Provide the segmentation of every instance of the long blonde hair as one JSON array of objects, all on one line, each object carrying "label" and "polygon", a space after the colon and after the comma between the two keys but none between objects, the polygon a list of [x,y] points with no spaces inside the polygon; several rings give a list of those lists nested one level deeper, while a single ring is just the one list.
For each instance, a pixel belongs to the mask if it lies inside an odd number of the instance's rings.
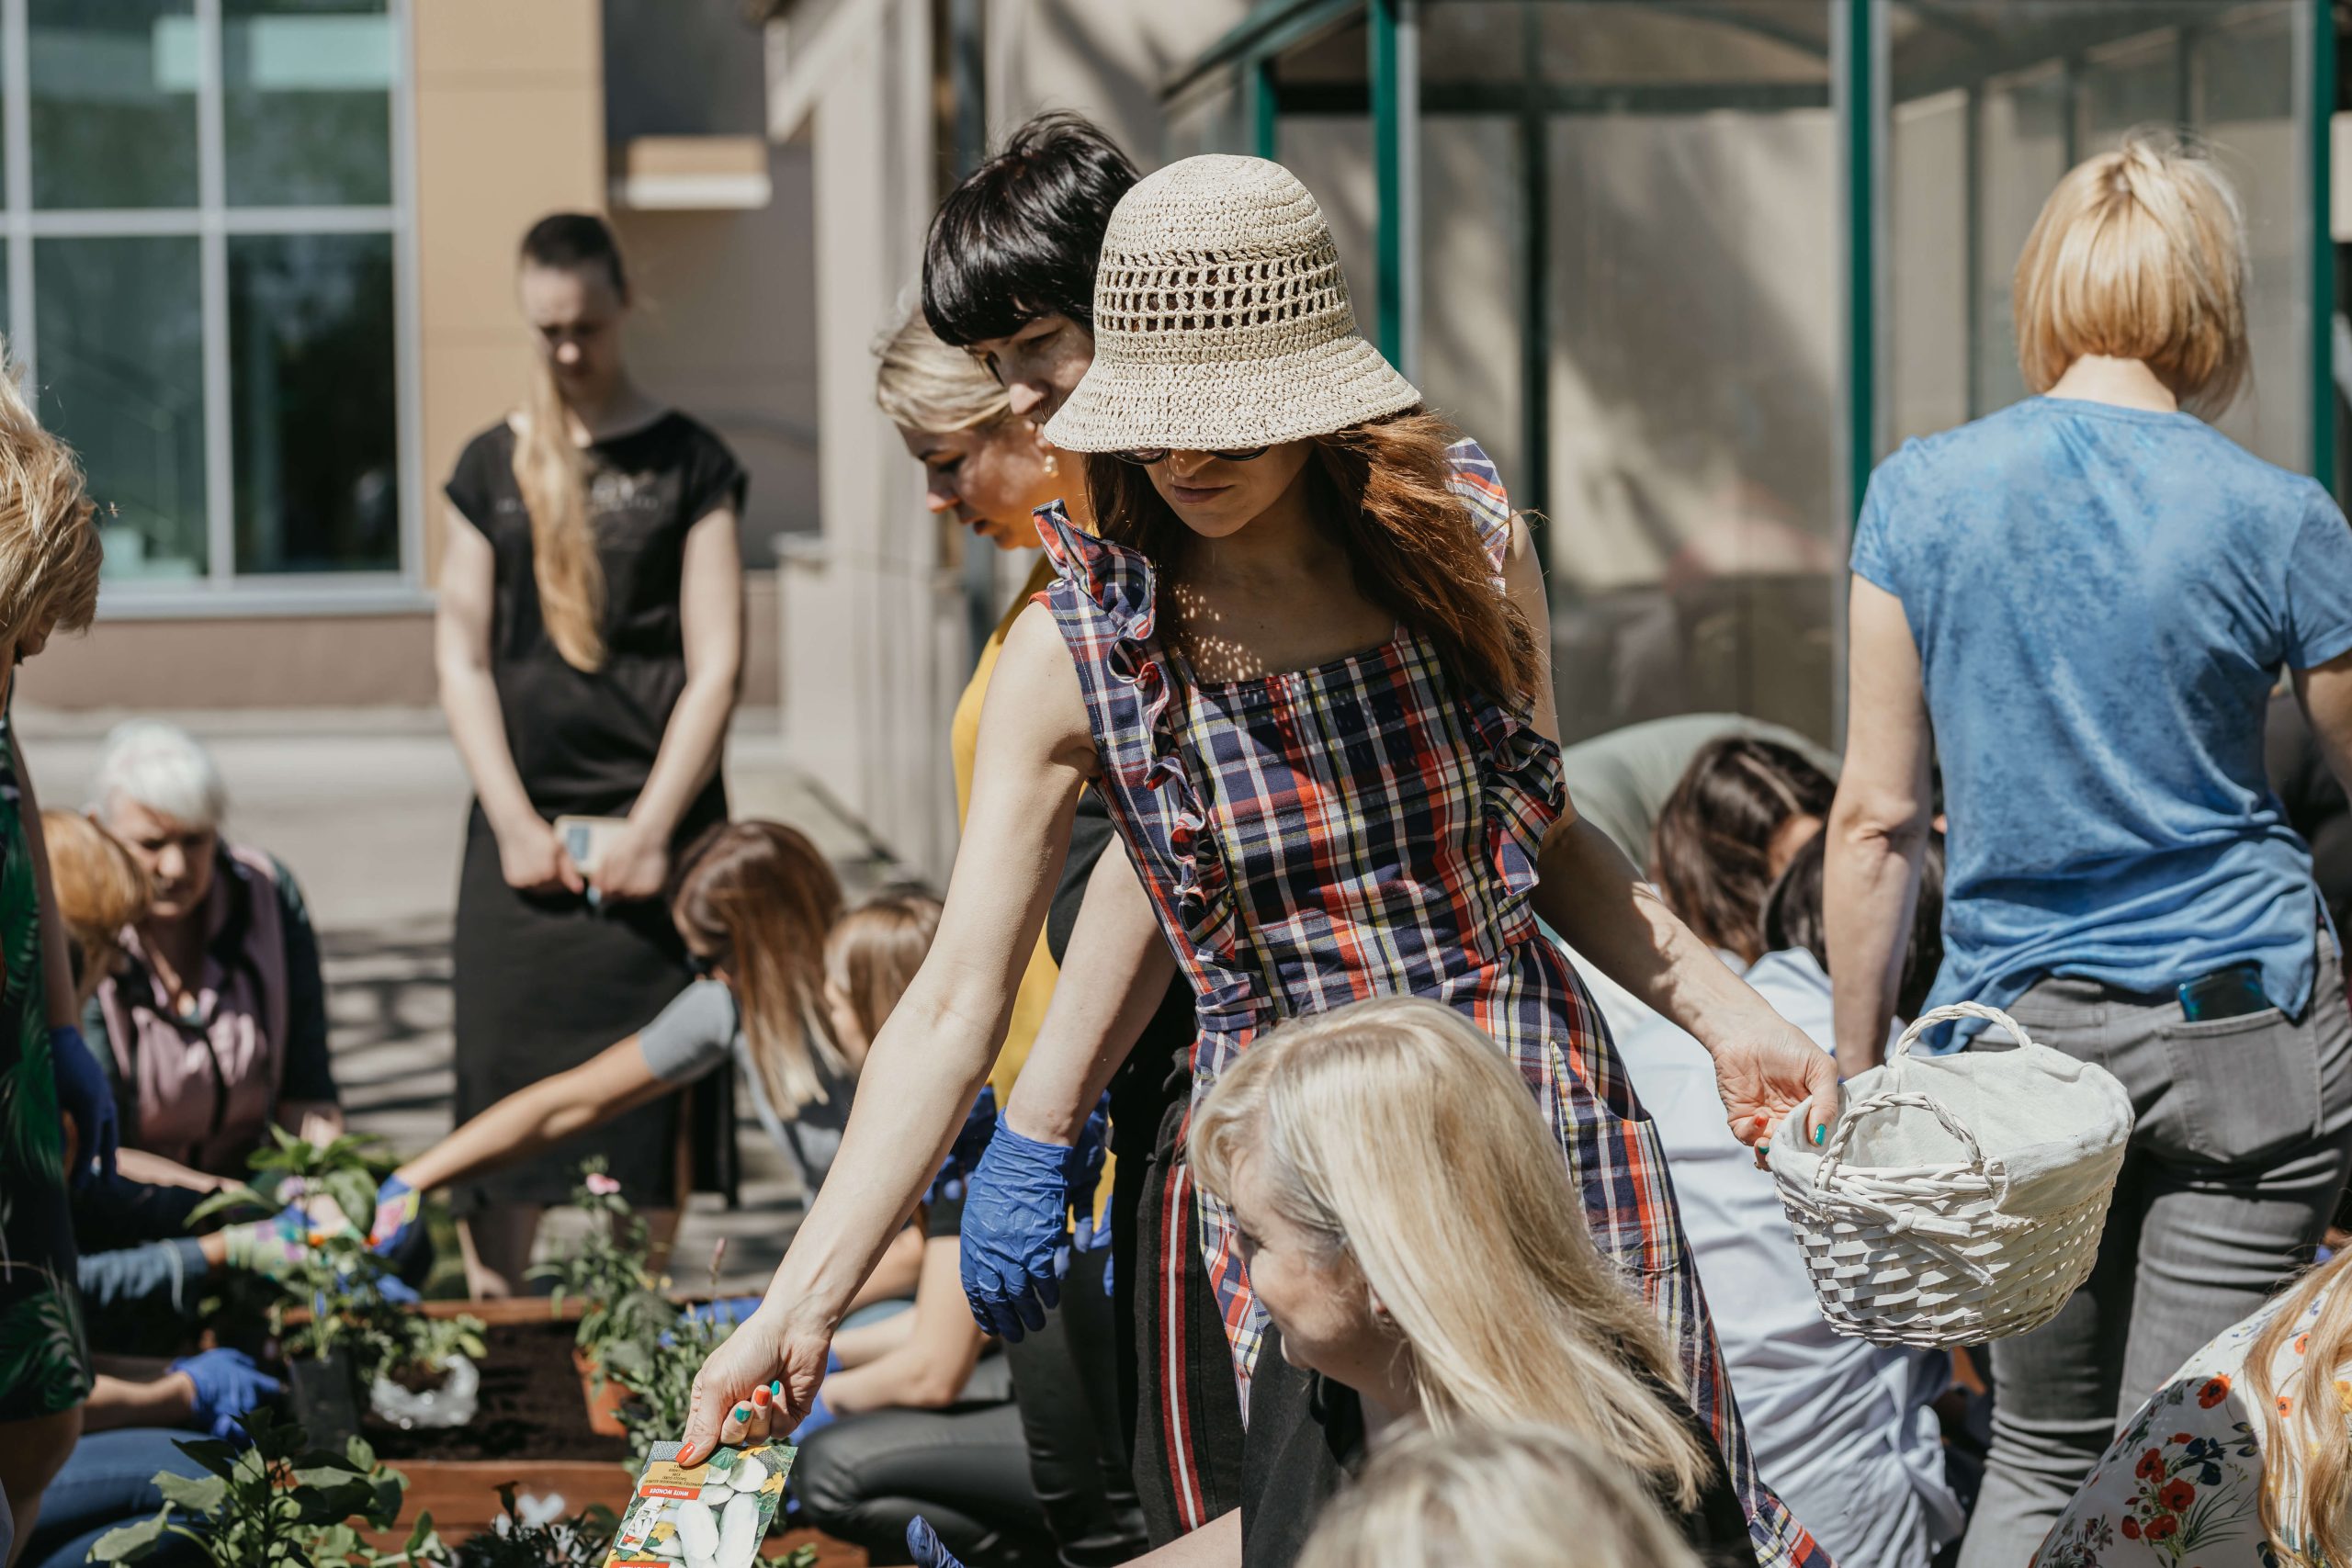
[{"label": "long blonde hair", "polygon": [[1222,1197],[1244,1152],[1259,1159],[1278,1213],[1349,1254],[1402,1335],[1421,1413],[1440,1433],[1470,1422],[1534,1422],[1565,1427],[1651,1478],[1686,1507],[1695,1503],[1712,1461],[1638,1369],[1670,1392],[1685,1386],[1656,1318],[1596,1249],[1561,1152],[1525,1085],[1493,1041],[1451,1008],[1421,998],[1376,998],[1281,1026],[1228,1068],[1193,1119],[1189,1153],[1203,1189]]},{"label": "long blonde hair", "polygon": [[61,922],[79,962],[75,973],[75,1007],[84,1008],[115,970],[123,953],[121,933],[145,918],[153,896],[149,878],[127,847],[95,819],[81,813],[51,809],[41,813],[42,831]]},{"label": "long blonde hair", "polygon": [[14,366],[0,367],[0,652],[58,629],[82,630],[91,624],[98,592],[102,549],[82,470],[71,448],[40,425],[19,386]]},{"label": "long blonde hair", "polygon": [[[2305,1568],[2352,1563],[2352,1431],[2347,1431],[2347,1402],[2338,1379],[2352,1356],[2352,1284],[2340,1290],[2351,1248],[2307,1272],[2278,1302],[2271,1317],[2246,1354],[2247,1396],[2252,1419],[2259,1424],[2264,1474],[2259,1507],[2261,1524],[2281,1562]],[[2316,1300],[2324,1303],[2308,1330],[2298,1327]],[[2290,1355],[2290,1342],[2307,1333],[2301,1355]],[[2283,1359],[2294,1368],[2283,1381],[2273,1371]]]},{"label": "long blonde hair", "polygon": [[842,908],[842,892],[828,860],[801,832],[777,822],[749,820],[715,826],[692,843],[679,865],[672,904],[673,919],[681,932],[718,956],[731,977],[745,1044],[770,1105],[779,1117],[789,1118],[808,1103],[828,1101],[823,1075],[846,1076],[847,1060],[825,1020],[821,1004],[824,943]]},{"label": "long blonde hair", "polygon": [[1446,1433],[1420,1432],[1402,1438],[1372,1457],[1357,1482],[1329,1504],[1297,1561],[1297,1568],[1547,1568],[1571,1559],[1578,1568],[1698,1568],[1698,1559],[1659,1509],[1616,1465],[1591,1457],[1579,1438],[1559,1427],[1470,1424]]},{"label": "long blonde hair", "polygon": [[938,434],[981,429],[1012,416],[1008,392],[967,353],[939,340],[918,308],[894,331],[878,339],[873,348],[877,360],[875,400],[891,423],[910,430]]},{"label": "long blonde hair", "polygon": [[2249,267],[2242,206],[2233,186],[2205,152],[2168,130],[2143,128],[2128,133],[2115,151],[2088,159],[2066,174],[2048,198],[2020,253],[2013,278],[2013,307],[2020,367],[2029,389],[2045,392],[2077,357],[2095,355],[2143,360],[2186,408],[2217,413],[2233,400],[2250,366],[2244,302]]},{"label": "long blonde hair", "polygon": [[936,931],[942,909],[941,901],[918,888],[884,889],[840,919],[829,934],[823,949],[826,983],[845,1000],[868,1046],[877,1035],[885,1021],[919,971]]},{"label": "long blonde hair", "polygon": [[[606,603],[606,582],[588,508],[586,460],[571,435],[570,413],[544,355],[535,360],[526,407],[517,426],[513,462],[514,476],[531,525],[535,580],[542,621],[561,658],[577,669],[591,671],[600,669],[607,654],[602,629]],[[626,272],[616,239],[605,220],[591,213],[555,213],[539,220],[526,235],[519,251],[522,265],[567,271],[603,268],[621,300],[629,298]]]}]

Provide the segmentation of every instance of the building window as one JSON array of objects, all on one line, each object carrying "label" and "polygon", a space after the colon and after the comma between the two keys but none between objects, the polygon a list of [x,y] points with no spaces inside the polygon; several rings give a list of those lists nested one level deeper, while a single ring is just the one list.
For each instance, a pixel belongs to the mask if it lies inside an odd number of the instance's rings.
[{"label": "building window", "polygon": [[0,0],[0,315],[49,424],[79,449],[103,513],[109,615],[280,604],[320,608],[414,598],[419,512],[414,460],[411,205],[406,187],[406,0]]}]

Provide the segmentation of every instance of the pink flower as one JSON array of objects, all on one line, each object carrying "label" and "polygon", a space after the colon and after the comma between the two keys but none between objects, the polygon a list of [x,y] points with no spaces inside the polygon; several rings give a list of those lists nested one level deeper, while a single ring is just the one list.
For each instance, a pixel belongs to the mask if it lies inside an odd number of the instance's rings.
[{"label": "pink flower", "polygon": [[601,1173],[590,1173],[585,1178],[585,1187],[592,1194],[607,1197],[616,1195],[621,1191],[621,1184],[615,1179]]}]

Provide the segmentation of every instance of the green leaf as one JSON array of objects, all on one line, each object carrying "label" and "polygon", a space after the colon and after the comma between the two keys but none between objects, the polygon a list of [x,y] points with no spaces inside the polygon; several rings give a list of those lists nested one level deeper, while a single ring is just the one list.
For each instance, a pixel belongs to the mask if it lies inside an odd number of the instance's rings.
[{"label": "green leaf", "polygon": [[[226,1443],[211,1439],[176,1440],[174,1446],[211,1474],[225,1481],[232,1479],[238,1453]],[[255,1418],[266,1412],[256,1411],[249,1415],[246,1421],[248,1431],[258,1439]]]},{"label": "green leaf", "polygon": [[194,1515],[208,1517],[220,1506],[228,1495],[228,1482],[219,1475],[191,1477],[169,1471],[157,1472],[153,1481],[166,1502]]},{"label": "green leaf", "polygon": [[164,1512],[153,1517],[110,1530],[100,1538],[92,1549],[91,1561],[108,1563],[139,1562],[153,1554],[164,1538],[167,1517]]},{"label": "green leaf", "polygon": [[205,1198],[191,1211],[186,1223],[192,1229],[201,1222],[220,1213],[243,1208],[255,1208],[267,1212],[283,1205],[272,1205],[269,1200],[250,1186],[241,1183],[229,1183]]}]

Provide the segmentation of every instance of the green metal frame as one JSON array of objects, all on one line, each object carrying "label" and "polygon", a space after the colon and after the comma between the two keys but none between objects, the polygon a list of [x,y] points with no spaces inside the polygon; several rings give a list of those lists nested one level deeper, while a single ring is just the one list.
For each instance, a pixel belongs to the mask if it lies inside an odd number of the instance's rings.
[{"label": "green metal frame", "polygon": [[1410,0],[1369,0],[1369,62],[1375,182],[1375,280],[1374,318],[1375,344],[1393,363],[1402,359],[1406,333],[1406,213],[1407,116],[1402,100],[1406,88],[1402,61],[1403,13]]},{"label": "green metal frame", "polygon": [[1837,0],[1841,8],[1836,17],[1838,45],[1833,51],[1837,132],[1841,136],[1844,184],[1842,215],[1846,242],[1845,378],[1846,513],[1849,524],[1857,516],[1878,452],[1878,227],[1882,215],[1877,176],[1880,62],[1878,14],[1885,0]]}]

